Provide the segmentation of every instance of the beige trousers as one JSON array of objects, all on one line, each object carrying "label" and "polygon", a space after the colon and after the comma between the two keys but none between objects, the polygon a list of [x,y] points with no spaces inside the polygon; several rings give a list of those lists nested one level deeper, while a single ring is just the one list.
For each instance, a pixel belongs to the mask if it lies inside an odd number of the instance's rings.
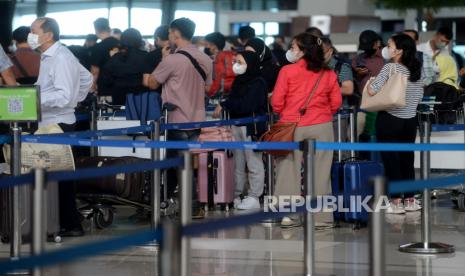
[{"label": "beige trousers", "polygon": [[[301,195],[301,171],[303,159],[303,154],[300,150],[296,150],[292,153],[287,155],[286,157],[276,158],[276,178],[275,196]],[[331,195],[331,185],[330,181],[331,167],[333,159],[333,151],[316,151],[315,162],[315,182],[314,184],[315,196],[326,195]],[[297,128],[294,135],[294,141],[298,142],[308,139],[314,139],[323,142],[334,142],[334,132],[332,122],[327,123]],[[323,218],[315,220],[322,222],[332,221],[332,213],[327,213],[325,216],[316,216]]]}]

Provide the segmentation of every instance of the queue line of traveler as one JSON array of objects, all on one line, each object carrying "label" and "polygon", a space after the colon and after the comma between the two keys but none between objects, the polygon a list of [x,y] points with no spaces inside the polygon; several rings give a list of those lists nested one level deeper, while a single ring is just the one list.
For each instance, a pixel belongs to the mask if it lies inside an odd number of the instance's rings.
[{"label": "queue line of traveler", "polygon": [[[38,126],[57,124],[65,131],[73,131],[76,124],[74,110],[90,91],[109,98],[116,104],[126,104],[131,95],[148,94],[144,101],[154,100],[149,96],[160,92],[162,101],[177,106],[169,115],[169,122],[176,123],[205,121],[205,95],[220,99],[213,116],[219,117],[224,109],[233,119],[267,114],[270,94],[272,108],[283,122],[299,122],[293,140],[298,141],[310,138],[330,142],[334,140],[333,116],[340,107],[359,104],[361,90],[366,86],[370,77],[377,77],[368,87],[370,94],[376,94],[388,79],[391,67],[408,78],[406,107],[367,114],[361,140],[377,140],[383,142],[414,142],[416,133],[416,110],[423,93],[423,87],[434,81],[448,81],[457,86],[458,77],[451,68],[451,58],[445,50],[453,35],[445,28],[440,29],[432,40],[420,46],[423,52],[417,51],[418,33],[412,30],[390,37],[386,47],[379,35],[369,29],[361,33],[359,47],[362,53],[349,60],[338,54],[330,39],[313,27],[293,38],[287,52],[282,41],[274,43],[272,51],[260,38],[255,37],[255,31],[250,26],[242,27],[233,49],[224,50],[227,40],[220,32],[206,35],[203,50],[192,42],[196,27],[194,22],[187,18],[176,19],[168,26],[160,26],[155,33],[156,50],[148,53],[141,35],[136,29],[125,29],[119,40],[112,36],[108,20],[101,17],[94,22],[96,34],[102,41],[90,47],[90,73],[59,40],[59,26],[53,18],[38,18],[32,24],[26,40],[17,38],[18,49],[27,44],[31,51],[40,50],[40,68],[36,82],[41,88],[42,120]],[[235,208],[247,210],[261,208],[259,199],[263,192],[265,171],[261,153],[250,151],[235,151],[234,155],[235,163]],[[302,153],[297,151],[276,160],[277,177],[276,195],[300,195]],[[413,153],[381,153],[387,179],[394,180],[414,178]],[[65,202],[62,207],[62,227],[66,234],[82,234],[73,192],[60,187],[60,202]],[[330,173],[333,155],[330,151],[318,152],[316,159],[317,176],[315,190],[318,195],[331,194]],[[392,198],[390,212],[401,214],[406,210],[417,211],[421,207],[413,195],[400,195]],[[235,138],[242,141],[256,141],[266,130],[266,125],[232,127]],[[4,81],[10,85],[16,84],[14,73],[9,72],[14,65],[0,49],[0,68]],[[200,130],[172,130],[168,135],[169,140],[190,141],[199,139]],[[168,174],[169,196],[174,196],[178,182],[179,171],[173,170]],[[282,227],[300,226],[299,217],[284,217]],[[299,113],[308,95],[318,81],[315,92],[304,114]],[[194,197],[193,218],[203,218],[203,210]],[[325,222],[332,222],[332,214],[318,219]],[[167,156],[178,156],[180,151],[170,150]]]}]

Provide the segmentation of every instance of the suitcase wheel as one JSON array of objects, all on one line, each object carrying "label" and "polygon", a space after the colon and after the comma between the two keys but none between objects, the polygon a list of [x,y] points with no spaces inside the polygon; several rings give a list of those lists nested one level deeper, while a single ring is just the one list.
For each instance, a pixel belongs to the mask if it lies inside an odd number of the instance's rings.
[{"label": "suitcase wheel", "polygon": [[61,243],[62,241],[62,240],[61,236],[54,234],[52,235],[48,235],[47,238],[47,242]]},{"label": "suitcase wheel", "polygon": [[99,208],[94,215],[94,220],[95,226],[99,229],[104,229],[108,227],[112,224],[114,217],[114,212],[112,208]]},{"label": "suitcase wheel", "polygon": [[62,240],[61,236],[58,236],[58,235],[54,237],[54,242],[57,243],[61,243],[62,241]]}]

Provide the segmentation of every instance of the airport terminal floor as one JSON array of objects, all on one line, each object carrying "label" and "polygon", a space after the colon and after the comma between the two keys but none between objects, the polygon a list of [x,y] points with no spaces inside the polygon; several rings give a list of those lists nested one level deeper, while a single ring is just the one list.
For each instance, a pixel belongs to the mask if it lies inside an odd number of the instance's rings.
[{"label": "airport terminal floor", "polygon": [[[303,258],[303,228],[283,229],[277,224],[258,224],[250,226],[217,232],[192,239],[191,263],[192,275],[266,275],[285,276],[304,275]],[[454,209],[449,194],[442,194],[432,202],[432,237],[434,241],[455,245],[456,252],[452,254],[420,255],[401,253],[397,249],[399,244],[420,240],[420,229],[421,219],[420,212],[415,212],[404,215],[386,215],[386,275],[439,275],[444,276],[463,275],[465,268],[465,213]],[[315,231],[316,275],[351,275],[362,276],[369,275],[369,230],[365,228],[355,231],[348,225],[338,228]],[[46,268],[43,275],[51,276],[58,275],[114,275],[158,275],[157,247],[149,246],[131,247],[118,252],[112,252],[66,264]],[[86,236],[79,238],[66,238],[59,244],[47,243],[46,250],[55,250],[110,238],[149,228],[149,222],[133,217],[134,209],[127,207],[117,208],[114,224],[105,230],[91,230],[89,222],[84,222]],[[9,257],[9,246],[4,244],[0,246],[0,258]],[[223,217],[229,213],[219,211],[208,212],[208,217]],[[23,252],[28,252],[29,246],[24,245]],[[236,215],[238,211],[231,211],[230,215]]]}]

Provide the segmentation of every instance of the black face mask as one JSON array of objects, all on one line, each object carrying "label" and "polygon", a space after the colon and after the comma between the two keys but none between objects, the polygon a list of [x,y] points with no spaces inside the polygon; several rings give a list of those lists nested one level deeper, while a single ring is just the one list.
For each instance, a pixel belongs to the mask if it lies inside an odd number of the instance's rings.
[{"label": "black face mask", "polygon": [[210,49],[211,48],[205,48],[204,51],[205,54],[209,56],[212,56],[213,55]]}]

